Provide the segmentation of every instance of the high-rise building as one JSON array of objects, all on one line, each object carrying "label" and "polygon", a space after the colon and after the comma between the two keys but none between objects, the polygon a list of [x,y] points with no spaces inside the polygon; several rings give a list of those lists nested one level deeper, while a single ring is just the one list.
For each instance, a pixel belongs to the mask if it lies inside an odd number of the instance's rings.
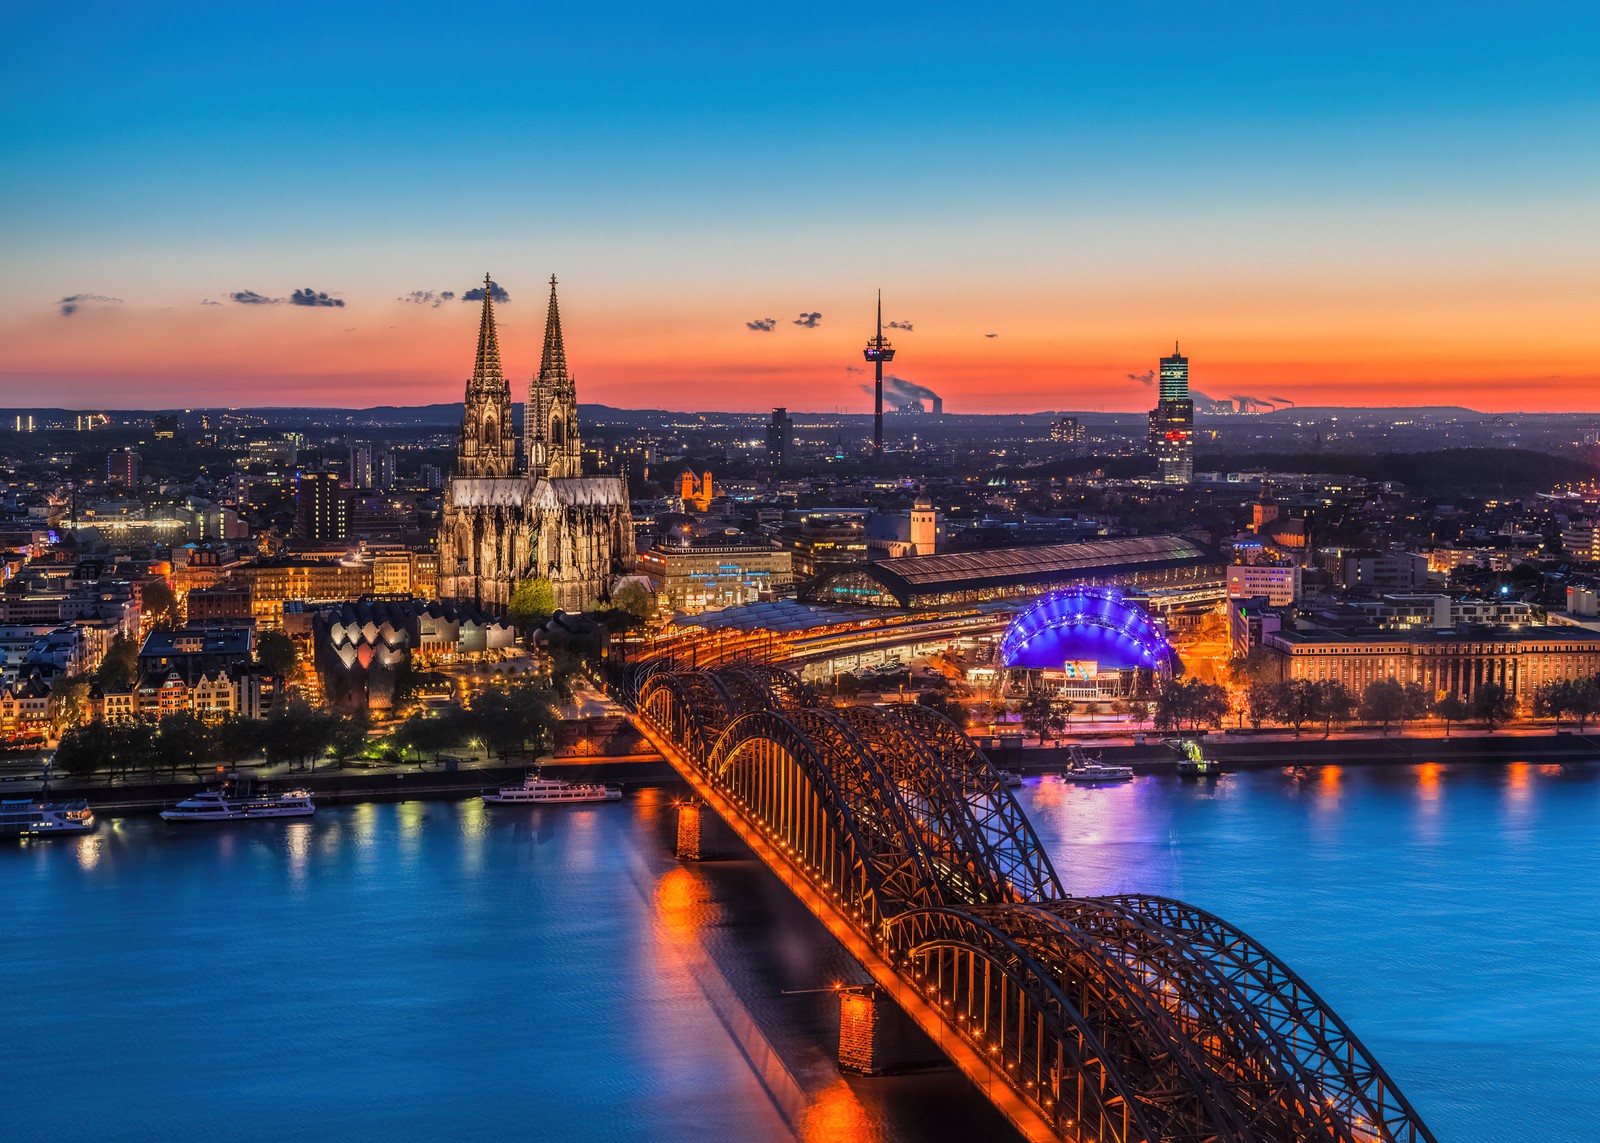
[{"label": "high-rise building", "polygon": [[346,489],[342,487],[337,474],[332,472],[302,472],[297,479],[297,508],[294,534],[296,539],[314,541],[334,541],[348,538],[350,499]]},{"label": "high-rise building", "polygon": [[771,421],[767,429],[766,444],[769,460],[773,467],[781,469],[791,458],[793,443],[793,424],[785,408],[780,407],[773,410]]},{"label": "high-rise building", "polygon": [[348,483],[352,489],[373,489],[373,450],[370,442],[357,441],[350,445],[349,452]]},{"label": "high-rise building", "polygon": [[1053,422],[1051,426],[1051,438],[1053,442],[1076,446],[1085,442],[1085,429],[1077,417],[1065,416]]},{"label": "high-rise building", "polygon": [[1189,391],[1189,362],[1175,344],[1173,355],[1160,358],[1158,403],[1149,415],[1149,446],[1151,454],[1158,462],[1160,479],[1168,484],[1189,484],[1193,478],[1194,423],[1193,404]]},{"label": "high-rise building", "polygon": [[119,448],[110,451],[107,456],[107,483],[128,488],[136,487],[138,482],[140,455],[137,451],[127,448]]},{"label": "high-rise building", "polygon": [[394,489],[397,485],[396,472],[396,456],[392,450],[386,450],[378,456],[377,487],[386,491]]}]

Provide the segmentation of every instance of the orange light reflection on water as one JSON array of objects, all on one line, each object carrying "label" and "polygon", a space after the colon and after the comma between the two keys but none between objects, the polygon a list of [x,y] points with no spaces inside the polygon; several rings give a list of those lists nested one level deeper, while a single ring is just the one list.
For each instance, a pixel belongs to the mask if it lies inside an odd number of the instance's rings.
[{"label": "orange light reflection on water", "polygon": [[1341,795],[1342,772],[1341,767],[1334,765],[1326,765],[1320,768],[1318,779],[1318,790],[1319,796],[1325,799],[1336,799]]},{"label": "orange light reflection on water", "polygon": [[871,1121],[854,1092],[842,1077],[813,1095],[800,1123],[797,1136],[804,1143],[875,1143],[883,1137],[880,1127]]},{"label": "orange light reflection on water", "polygon": [[1419,789],[1425,801],[1436,801],[1439,795],[1441,775],[1445,769],[1441,764],[1431,762],[1422,764],[1418,768]]}]

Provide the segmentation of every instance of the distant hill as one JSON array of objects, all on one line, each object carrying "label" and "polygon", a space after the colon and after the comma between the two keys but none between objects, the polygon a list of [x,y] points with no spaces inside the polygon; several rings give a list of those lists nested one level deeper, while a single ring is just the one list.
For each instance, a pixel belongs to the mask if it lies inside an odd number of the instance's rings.
[{"label": "distant hill", "polygon": [[1263,470],[1296,473],[1335,473],[1355,475],[1378,481],[1398,481],[1414,491],[1429,495],[1448,495],[1454,491],[1475,495],[1525,495],[1564,482],[1600,479],[1600,467],[1582,461],[1531,450],[1512,448],[1460,448],[1412,453],[1348,454],[1327,452],[1203,454],[1196,457],[1197,468],[1206,471],[1248,471]]}]

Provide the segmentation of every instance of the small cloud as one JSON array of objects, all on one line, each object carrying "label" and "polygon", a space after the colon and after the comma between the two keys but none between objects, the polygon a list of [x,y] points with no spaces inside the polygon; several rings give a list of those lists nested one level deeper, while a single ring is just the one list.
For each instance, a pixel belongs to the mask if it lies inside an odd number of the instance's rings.
[{"label": "small cloud", "polygon": [[198,304],[205,306],[221,306],[223,303],[207,298],[201,300]]},{"label": "small cloud", "polygon": [[1138,382],[1147,386],[1153,384],[1156,376],[1156,369],[1149,369],[1141,373],[1129,373],[1126,375],[1128,380]]},{"label": "small cloud", "polygon": [[851,365],[844,367],[847,374],[862,374],[866,372],[865,368]]},{"label": "small cloud", "polygon": [[[491,281],[489,288],[491,300],[497,303],[506,303],[511,300],[510,295],[497,283]],[[483,286],[468,290],[459,296],[463,302],[481,301],[484,299],[485,292]]]},{"label": "small cloud", "polygon": [[809,329],[816,328],[822,319],[822,314],[818,312],[802,312],[793,322],[793,324]]},{"label": "small cloud", "polygon": [[914,331],[913,323],[908,322],[898,321],[891,321],[887,323],[887,328],[897,329],[909,332]]},{"label": "small cloud", "polygon": [[992,333],[985,333],[984,337],[988,339],[993,339],[998,338],[999,334],[990,332]]},{"label": "small cloud", "polygon": [[235,303],[250,305],[271,305],[278,304],[283,300],[266,296],[251,290],[235,291],[229,295]]},{"label": "small cloud", "polygon": [[294,290],[289,300],[292,305],[311,307],[345,307],[345,300],[333,297],[325,292],[314,291],[310,287]]},{"label": "small cloud", "polygon": [[759,332],[774,332],[777,320],[769,317],[746,322],[747,329]]},{"label": "small cloud", "polygon": [[116,304],[122,304],[122,299],[107,296],[91,294],[80,294],[63,297],[58,303],[62,316],[71,316],[85,305]]},{"label": "small cloud", "polygon": [[438,308],[446,301],[453,300],[456,296],[453,291],[436,292],[431,290],[418,290],[397,299],[402,302],[427,306],[431,308]]}]

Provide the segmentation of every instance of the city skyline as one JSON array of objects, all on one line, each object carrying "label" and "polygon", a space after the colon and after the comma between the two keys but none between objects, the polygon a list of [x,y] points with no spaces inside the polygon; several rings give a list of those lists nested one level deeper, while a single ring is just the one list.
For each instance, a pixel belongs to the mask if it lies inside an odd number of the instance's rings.
[{"label": "city skyline", "polygon": [[1488,411],[1583,410],[1600,378],[1594,201],[1596,104],[1587,70],[1597,15],[1579,6],[1457,6],[1449,22],[1365,5],[1313,16],[1255,4],[1221,14],[1157,3],[1119,12],[1032,11],[981,24],[953,8],[789,16],[708,7],[680,20],[646,9],[600,14],[482,6],[456,16],[401,6],[381,28],[371,8],[325,15],[314,31],[241,13],[100,9],[92,36],[78,18],[43,9],[22,14],[6,52],[8,181],[0,202],[13,219],[0,295],[0,375],[12,392],[35,386],[64,407],[420,404],[452,400],[472,367],[459,348],[474,316],[461,300],[489,269],[511,296],[501,315],[514,390],[536,372],[542,281],[560,275],[588,399],[625,408],[870,410],[859,357],[878,287],[889,297],[898,376],[941,393],[950,413],[1149,408],[1146,373],[1175,337],[1194,355],[1196,389],[1322,405],[1459,404]]}]

